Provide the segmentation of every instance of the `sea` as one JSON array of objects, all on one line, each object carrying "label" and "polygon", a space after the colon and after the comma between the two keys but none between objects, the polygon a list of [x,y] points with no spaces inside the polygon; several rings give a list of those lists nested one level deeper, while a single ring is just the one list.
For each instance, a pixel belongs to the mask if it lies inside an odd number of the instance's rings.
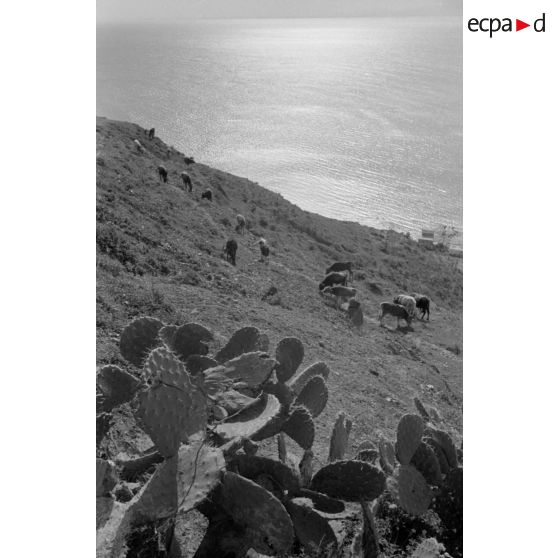
[{"label": "sea", "polygon": [[462,233],[462,19],[447,17],[379,18],[347,19],[278,19],[202,20],[161,24],[114,24],[97,26],[97,115],[156,128],[157,136],[202,163],[252,180],[280,194],[303,209],[335,218],[408,233],[418,239],[423,229],[452,231],[454,246],[459,247]]}]

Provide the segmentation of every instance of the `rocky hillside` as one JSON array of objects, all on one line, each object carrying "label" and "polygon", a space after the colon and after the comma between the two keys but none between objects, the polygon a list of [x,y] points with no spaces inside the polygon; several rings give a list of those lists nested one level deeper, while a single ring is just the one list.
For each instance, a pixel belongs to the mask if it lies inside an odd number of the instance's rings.
[{"label": "rocky hillside", "polygon": [[[461,440],[462,418],[462,262],[443,251],[427,250],[408,237],[351,223],[333,220],[304,211],[254,182],[196,163],[188,168],[194,187],[192,194],[184,191],[179,174],[185,169],[184,155],[157,138],[149,141],[146,130],[137,125],[97,118],[97,364],[115,363],[127,369],[118,349],[119,334],[126,323],[140,315],[155,316],[172,325],[194,320],[215,331],[218,345],[243,325],[254,325],[268,334],[273,348],[283,336],[300,337],[306,350],[303,366],[322,359],[331,367],[328,405],[317,421],[315,450],[318,460],[326,460],[330,427],[341,409],[355,420],[350,442],[354,449],[365,438],[376,439],[379,433],[392,434],[401,415],[414,409],[413,398],[418,396],[427,407],[435,407],[454,439]],[[365,321],[360,331],[350,324],[345,313],[319,294],[317,286],[327,266],[337,260],[352,260],[356,267],[354,285],[364,309]],[[386,329],[379,326],[377,315],[380,302],[392,299],[396,293],[419,291],[432,298],[431,322],[414,321],[412,328],[397,329],[389,317]],[[222,258],[223,245],[230,236],[239,242],[236,268]],[[134,453],[124,417],[112,439],[129,453]],[[260,263],[257,239],[264,236],[272,249],[269,264]],[[249,227],[246,235],[235,235],[234,227],[238,213],[245,216]],[[170,173],[167,185],[158,180],[157,165],[164,164]],[[212,188],[213,202],[200,199],[202,190]],[[132,140],[139,138],[145,149],[140,153]]]}]

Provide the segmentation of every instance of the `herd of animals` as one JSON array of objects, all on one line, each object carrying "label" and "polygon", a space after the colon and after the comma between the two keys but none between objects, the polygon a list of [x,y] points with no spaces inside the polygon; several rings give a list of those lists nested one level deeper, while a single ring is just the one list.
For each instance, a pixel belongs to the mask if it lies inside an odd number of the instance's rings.
[{"label": "herd of animals", "polygon": [[[348,286],[348,282],[353,280],[353,262],[335,262],[326,269],[326,275],[318,286],[320,295],[324,296],[328,295],[335,298],[337,307],[346,309],[353,323],[358,326],[363,324],[363,315],[361,305],[356,299],[357,289]],[[385,316],[389,315],[397,318],[397,326],[400,327],[400,320],[405,320],[408,327],[417,315],[417,311],[422,312],[420,320],[430,319],[430,300],[427,296],[416,293],[400,294],[394,297],[392,302],[381,302],[378,317],[381,326],[383,326]],[[235,266],[238,243],[234,238],[229,238],[223,248],[223,254],[228,262]],[[269,246],[264,238],[260,238],[257,242],[259,246],[261,256],[260,261],[268,264],[270,252]],[[180,172],[180,177],[187,192],[192,193],[193,189],[192,180],[187,171]],[[247,226],[245,217],[239,214],[236,217],[237,223],[234,230],[240,234],[245,234]],[[164,183],[168,183],[168,171],[163,165],[159,165],[157,169],[159,180]],[[201,199],[212,202],[213,196],[211,189],[206,189],[201,194]],[[134,143],[138,152],[143,153],[145,149],[138,139],[134,139]],[[196,162],[192,157],[184,157],[184,161],[187,167]],[[155,129],[151,128],[147,134],[151,141],[155,136]]]}]

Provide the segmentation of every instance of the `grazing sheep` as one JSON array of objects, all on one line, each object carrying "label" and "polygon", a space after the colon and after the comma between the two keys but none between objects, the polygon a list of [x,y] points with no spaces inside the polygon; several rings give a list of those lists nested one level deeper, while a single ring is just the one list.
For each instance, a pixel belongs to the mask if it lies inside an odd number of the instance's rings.
[{"label": "grazing sheep", "polygon": [[235,230],[239,233],[244,234],[244,233],[246,229],[246,220],[243,215],[239,214],[236,217],[237,220],[237,224]]},{"label": "grazing sheep", "polygon": [[258,240],[259,248],[260,246],[261,257],[260,261],[268,261],[268,259],[270,252],[269,246],[268,246],[266,241],[263,237]]},{"label": "grazing sheep", "polygon": [[327,274],[321,283],[319,283],[319,291],[323,291],[324,288],[332,286],[338,284],[345,286],[347,285],[347,277],[345,274],[334,272],[330,272],[332,273]]},{"label": "grazing sheep", "polygon": [[201,196],[201,199],[206,199],[211,202],[212,200],[212,191],[209,189],[208,189],[204,191]]},{"label": "grazing sheep", "polygon": [[138,139],[135,139],[133,140],[138,152],[143,153],[144,149],[141,143]]},{"label": "grazing sheep", "polygon": [[238,247],[237,241],[233,239],[229,239],[226,243],[225,248],[224,246],[223,251],[226,256],[226,260],[234,266],[236,265],[236,254]]},{"label": "grazing sheep", "polygon": [[332,295],[336,297],[336,303],[338,307],[344,302],[348,299],[355,297],[358,291],[354,288],[349,288],[345,286],[329,286],[324,288],[321,292],[324,295],[328,294]]},{"label": "grazing sheep", "polygon": [[336,272],[347,271],[351,282],[353,279],[352,262],[348,261],[349,262],[336,262],[326,269],[326,275],[332,272]]},{"label": "grazing sheep", "polygon": [[155,128],[151,128],[148,133],[148,135],[149,139],[153,139],[155,135]]},{"label": "grazing sheep", "polygon": [[416,313],[416,304],[415,300],[412,296],[406,295],[397,295],[393,300],[393,304],[398,304],[404,306],[407,310],[411,318],[414,318]]},{"label": "grazing sheep", "polygon": [[194,158],[192,157],[184,157],[184,161],[187,166],[188,166],[195,163]]},{"label": "grazing sheep", "polygon": [[181,175],[180,175],[185,186],[189,192],[192,192],[192,182],[190,177],[188,173],[186,172],[182,172]]},{"label": "grazing sheep", "polygon": [[412,319],[405,307],[401,305],[388,302],[382,302],[380,305],[380,309],[378,317],[381,326],[383,327],[383,319],[385,315],[391,315],[397,317],[397,327],[399,327],[400,319],[405,319],[409,327],[411,323]]},{"label": "grazing sheep", "polygon": [[158,172],[160,181],[167,183],[168,173],[167,169],[162,165],[159,165],[158,168]]},{"label": "grazing sheep", "polygon": [[422,311],[422,315],[421,315],[420,319],[424,319],[425,314],[427,314],[427,319],[429,322],[430,310],[430,299],[425,295],[420,294],[416,293],[412,293],[411,295],[415,300],[417,309]]}]

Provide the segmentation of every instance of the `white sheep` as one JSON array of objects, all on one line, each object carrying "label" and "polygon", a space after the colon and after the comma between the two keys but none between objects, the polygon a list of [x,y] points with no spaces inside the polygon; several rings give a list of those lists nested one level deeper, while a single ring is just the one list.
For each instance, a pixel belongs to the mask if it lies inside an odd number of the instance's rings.
[{"label": "white sheep", "polygon": [[244,216],[240,214],[237,214],[236,219],[237,220],[236,231],[240,233],[240,234],[244,234],[246,229],[246,220]]}]

